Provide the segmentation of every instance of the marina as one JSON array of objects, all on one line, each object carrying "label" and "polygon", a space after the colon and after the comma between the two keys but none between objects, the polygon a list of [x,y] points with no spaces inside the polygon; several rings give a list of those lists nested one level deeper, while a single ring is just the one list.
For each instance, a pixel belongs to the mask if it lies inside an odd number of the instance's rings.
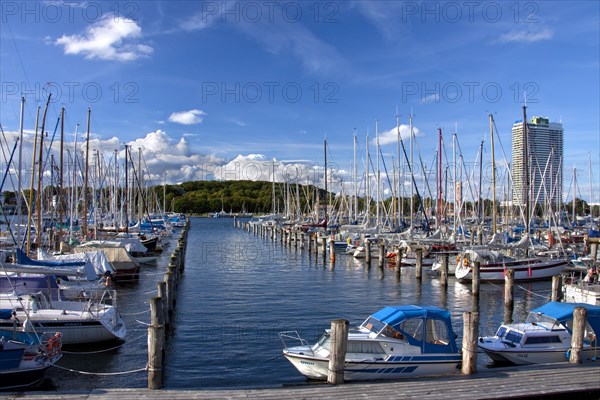
[{"label": "marina", "polygon": [[[323,385],[312,385],[284,359],[279,333],[291,329],[298,331],[309,341],[314,342],[335,318],[345,318],[355,327],[363,321],[365,316],[384,305],[419,304],[438,306],[449,310],[453,320],[453,327],[460,341],[463,334],[462,314],[476,307],[475,297],[471,293],[472,287],[449,276],[448,288],[442,287],[440,277],[425,270],[420,281],[415,278],[416,267],[401,267],[399,275],[393,263],[385,263],[381,269],[375,261],[370,265],[339,250],[333,264],[329,255],[309,253],[307,245],[284,244],[233,227],[231,219],[192,218],[187,238],[185,270],[180,278],[175,308],[166,339],[163,390],[148,392],[147,349],[147,332],[149,320],[149,300],[156,295],[156,283],[164,274],[168,257],[160,257],[156,267],[141,270],[138,283],[118,288],[119,308],[128,328],[124,344],[80,347],[65,353],[60,361],[46,372],[47,381],[30,395],[37,393],[71,396],[73,391],[96,396],[121,390],[129,396],[169,396],[172,391],[210,397],[211,390],[229,396],[297,396],[301,389],[320,397],[339,390]],[[479,332],[482,336],[494,334],[504,317],[504,286],[493,283],[482,283],[479,290]],[[551,297],[551,281],[515,284],[513,320],[524,320],[530,310],[547,303]],[[498,370],[481,351],[478,355],[477,373],[470,377],[460,376],[460,370],[444,379],[470,380],[493,376]],[[586,363],[584,374],[598,374],[598,363]],[[556,372],[570,369],[570,364],[566,362],[548,367]],[[529,375],[531,365],[510,373]],[[357,384],[342,385],[350,396]],[[377,390],[389,390],[400,383],[392,382],[389,389],[374,385]],[[584,390],[600,390],[600,382]],[[260,390],[271,388],[273,395]],[[543,390],[529,387],[529,391]]]}]

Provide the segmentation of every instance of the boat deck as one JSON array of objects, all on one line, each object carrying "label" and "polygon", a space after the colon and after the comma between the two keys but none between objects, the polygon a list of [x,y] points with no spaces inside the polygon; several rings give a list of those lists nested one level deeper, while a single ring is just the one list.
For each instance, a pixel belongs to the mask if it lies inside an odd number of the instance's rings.
[{"label": "boat deck", "polygon": [[259,399],[263,400],[302,399],[365,399],[400,398],[404,399],[435,400],[446,398],[455,400],[466,399],[547,398],[558,399],[600,399],[600,362],[577,365],[563,363],[489,369],[469,376],[457,375],[439,377],[411,379],[390,382],[352,383],[335,386],[324,384],[311,384],[262,389],[188,390],[159,390],[153,391],[142,388],[132,389],[99,389],[83,392],[46,392],[6,393],[2,397],[6,399],[18,399],[27,398],[75,400],[90,398],[112,400],[117,398],[130,399]]}]

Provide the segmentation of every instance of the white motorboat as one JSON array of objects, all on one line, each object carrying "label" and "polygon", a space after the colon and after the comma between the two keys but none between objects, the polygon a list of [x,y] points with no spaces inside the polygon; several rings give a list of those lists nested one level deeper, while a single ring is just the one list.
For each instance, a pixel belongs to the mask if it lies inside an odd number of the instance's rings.
[{"label": "white motorboat", "polygon": [[126,332],[125,324],[115,307],[91,300],[84,301],[52,300],[43,291],[22,295],[15,294],[0,294],[0,309],[8,309],[14,312],[13,320],[0,320],[0,329],[12,329],[16,326],[17,330],[24,332],[33,332],[42,333],[52,331],[62,333],[62,344],[92,343],[119,339],[124,339]]},{"label": "white motorboat", "polygon": [[[345,358],[344,380],[367,380],[394,379],[428,375],[447,374],[455,372],[462,358],[457,346],[449,312],[436,307],[409,306],[386,307],[371,315],[358,328],[349,331],[347,350]],[[327,379],[331,341],[329,328],[316,344],[311,345],[301,338],[296,331],[281,332],[280,337],[284,344],[283,354],[301,374],[310,379],[322,380]],[[300,341],[300,346],[287,347],[286,340]]]},{"label": "white motorboat", "polygon": [[561,362],[568,362],[568,353],[571,347],[573,316],[573,310],[578,306],[587,308],[587,324],[584,335],[584,342],[582,357],[584,361],[596,359],[599,349],[597,336],[600,332],[600,307],[579,303],[570,303],[550,302],[531,311],[526,321],[522,323],[502,324],[494,336],[480,337],[477,346],[482,350],[494,361],[520,365],[529,364]]}]

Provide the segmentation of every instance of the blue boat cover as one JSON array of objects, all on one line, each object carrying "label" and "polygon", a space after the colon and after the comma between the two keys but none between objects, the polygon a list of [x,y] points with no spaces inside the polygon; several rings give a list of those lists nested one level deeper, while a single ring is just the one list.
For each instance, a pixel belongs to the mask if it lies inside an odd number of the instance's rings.
[{"label": "blue boat cover", "polygon": [[[438,307],[432,306],[402,305],[400,306],[388,306],[371,315],[371,317],[388,325],[401,332],[403,332],[400,326],[403,322],[409,319],[421,319],[425,320],[430,319],[442,321],[447,326],[449,343],[445,346],[447,348],[441,351],[441,346],[437,345],[433,346],[429,343],[418,340],[407,334],[407,340],[412,344],[423,348],[424,353],[436,353],[445,352],[454,353],[458,352],[455,340],[456,337],[454,333],[451,321],[451,315],[449,311]],[[423,323],[423,330],[427,326]]]},{"label": "blue boat cover", "polygon": [[6,320],[11,319],[13,310],[11,309],[0,309],[0,319],[4,319]]},{"label": "blue boat cover", "polygon": [[54,260],[34,260],[28,257],[22,249],[18,248],[16,250],[16,261],[18,264],[38,266],[51,267],[67,267],[72,266],[74,267],[85,266],[85,261],[76,261]]},{"label": "blue boat cover", "polygon": [[565,325],[566,322],[573,319],[573,312],[576,307],[582,307],[586,309],[587,313],[587,320],[590,325],[596,334],[596,335],[600,335],[600,306],[596,306],[583,303],[550,302],[531,311],[534,313],[540,313],[554,318],[558,321]]}]

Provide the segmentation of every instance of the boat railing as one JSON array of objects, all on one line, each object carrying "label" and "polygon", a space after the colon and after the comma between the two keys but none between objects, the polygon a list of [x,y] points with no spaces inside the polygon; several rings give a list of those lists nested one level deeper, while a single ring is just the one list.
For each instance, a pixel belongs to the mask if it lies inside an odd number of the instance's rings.
[{"label": "boat railing", "polygon": [[299,343],[301,346],[305,346],[310,349],[310,350],[312,354],[312,348],[310,348],[310,344],[305,339],[301,338],[298,332],[296,331],[284,331],[279,333],[279,336],[283,344],[284,348],[293,347],[288,345],[286,341],[291,341],[295,343]]}]

